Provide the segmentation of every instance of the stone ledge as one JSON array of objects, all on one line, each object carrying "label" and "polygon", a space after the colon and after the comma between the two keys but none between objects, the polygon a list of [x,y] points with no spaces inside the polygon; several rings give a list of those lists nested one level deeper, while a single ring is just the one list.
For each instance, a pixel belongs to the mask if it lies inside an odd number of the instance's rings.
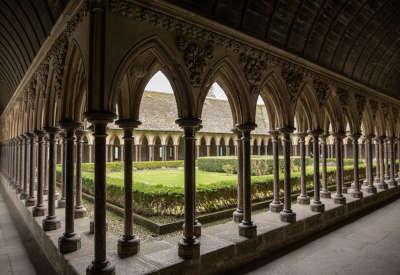
[{"label": "stone ledge", "polygon": [[[326,211],[322,213],[312,212],[308,205],[293,204],[293,209],[297,214],[298,222],[291,224],[281,222],[278,213],[264,212],[253,215],[253,219],[257,226],[258,235],[254,238],[250,239],[239,236],[237,224],[232,221],[204,227],[200,240],[201,246],[199,259],[185,261],[178,257],[177,243],[181,236],[167,236],[141,242],[141,251],[135,256],[129,258],[121,259],[117,256],[116,249],[118,236],[111,234],[107,235],[108,258],[116,265],[116,274],[201,274],[218,273],[229,270],[279,250],[287,246],[308,238],[347,219],[356,217],[362,212],[374,208],[395,198],[400,197],[400,187],[395,187],[388,190],[379,190],[375,195],[367,194],[361,199],[355,199],[346,194],[347,203],[343,205],[335,205],[332,199],[321,199],[325,205]],[[64,274],[85,274],[86,266],[93,260],[93,236],[88,234],[89,228],[89,218],[83,218],[75,221],[75,227],[82,239],[82,249],[66,255],[62,255],[58,252],[57,245],[58,237],[62,235],[63,229],[46,232],[41,229],[41,221],[44,217],[32,218],[31,208],[26,208],[23,203],[14,193],[4,178],[1,176],[1,188],[8,202],[18,210],[20,218],[24,220],[26,227],[35,237],[38,243],[57,271]],[[56,213],[63,222],[65,212],[61,209],[57,209]]]}]

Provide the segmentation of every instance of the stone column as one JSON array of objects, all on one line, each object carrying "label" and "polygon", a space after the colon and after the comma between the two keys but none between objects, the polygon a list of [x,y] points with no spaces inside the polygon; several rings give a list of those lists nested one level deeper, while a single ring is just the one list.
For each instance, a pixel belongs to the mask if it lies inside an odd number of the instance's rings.
[{"label": "stone column", "polygon": [[311,134],[313,138],[313,169],[314,173],[313,177],[314,189],[314,195],[313,200],[310,206],[311,211],[318,212],[322,212],[326,209],[325,208],[324,204],[321,202],[320,197],[320,189],[319,160],[319,137],[322,133],[322,130],[319,129],[312,131]]},{"label": "stone column", "polygon": [[83,204],[82,203],[82,174],[81,170],[82,158],[82,152],[83,138],[86,133],[86,131],[82,130],[76,130],[75,134],[76,136],[76,170],[75,174],[76,178],[76,186],[75,193],[76,197],[75,199],[74,218],[82,218],[86,216],[87,215],[87,211]]},{"label": "stone column", "polygon": [[16,153],[17,153],[16,160],[16,193],[19,194],[22,192],[21,175],[21,163],[22,145],[22,141],[20,136],[19,135],[16,139],[16,144],[17,148]]},{"label": "stone column", "polygon": [[379,181],[377,187],[384,190],[388,189],[388,186],[384,178],[384,165],[385,167],[384,161],[385,157],[384,156],[384,137],[378,137],[379,147],[379,166],[380,170],[379,175]]},{"label": "stone column", "polygon": [[43,179],[43,194],[48,194],[48,176],[47,178],[48,170],[48,145],[47,138],[48,137],[44,136],[43,141],[43,150],[44,150],[43,154],[44,162],[43,160],[44,165],[43,170],[44,168]]},{"label": "stone column", "polygon": [[251,140],[250,135],[251,131],[257,126],[254,124],[245,124],[237,126],[241,133],[242,152],[243,164],[243,179],[242,177],[243,185],[243,218],[239,226],[239,235],[250,238],[255,237],[257,233],[257,229],[256,225],[252,222],[251,215],[252,210],[251,207],[252,200],[251,199],[251,148],[250,142]]},{"label": "stone column", "polygon": [[231,146],[227,145],[225,147],[226,152],[226,156],[230,156],[231,152],[230,154],[230,147]]},{"label": "stone column", "polygon": [[195,131],[199,126],[201,122],[199,119],[178,119],[176,122],[179,126],[183,128],[184,134],[184,198],[185,202],[184,211],[184,219],[183,236],[178,245],[178,255],[183,258],[194,258],[200,256],[200,244],[195,235],[195,213],[196,209],[195,196],[196,185],[195,178]]},{"label": "stone column", "polygon": [[201,145],[196,145],[196,158],[199,158],[200,156],[200,149]]},{"label": "stone column", "polygon": [[[125,208],[124,217],[124,234],[118,241],[118,253],[119,257],[123,258],[128,257],[134,255],[139,251],[140,241],[133,233],[133,208],[132,185],[132,146],[133,140],[132,133],[134,128],[137,128],[140,123],[139,121],[130,121],[120,120],[116,123],[123,129],[124,133],[124,137],[123,137],[125,145],[124,150],[125,150],[124,169],[124,190],[125,188],[124,196],[125,194],[124,203]],[[166,150],[163,149],[163,156],[166,155]]]},{"label": "stone column", "polygon": [[334,203],[337,204],[344,204],[346,203],[346,199],[343,195],[343,171],[342,150],[343,146],[342,145],[344,134],[342,133],[336,133],[334,134],[335,140],[335,145],[336,153],[335,151],[336,161],[336,192],[333,197]]},{"label": "stone column", "polygon": [[174,145],[174,160],[178,160],[179,158],[179,145]]},{"label": "stone column", "polygon": [[35,198],[34,193],[36,182],[36,161],[35,152],[34,135],[31,133],[26,133],[28,140],[27,138],[27,143],[29,147],[29,160],[28,167],[29,173],[28,171],[30,183],[29,184],[29,194],[27,200],[26,199],[25,204],[28,208],[28,206],[34,206],[36,201]]},{"label": "stone column", "polygon": [[366,186],[364,187],[364,191],[368,193],[375,193],[377,192],[376,188],[373,184],[373,180],[372,167],[373,169],[372,160],[372,136],[365,136],[366,162],[366,173],[367,177]]},{"label": "stone column", "polygon": [[208,158],[210,155],[210,145],[206,145],[206,152]]},{"label": "stone column", "polygon": [[400,181],[400,138],[397,138],[397,161],[399,161],[398,167],[397,178],[398,176],[398,181]]},{"label": "stone column", "polygon": [[387,184],[388,182],[390,177],[389,176],[389,162],[388,145],[388,141],[387,137],[385,137],[383,142],[384,160],[384,179]]},{"label": "stone column", "polygon": [[115,267],[107,260],[106,222],[106,157],[105,150],[106,148],[107,124],[112,121],[114,115],[111,113],[94,113],[87,119],[92,122],[94,129],[95,162],[94,167],[95,198],[94,219],[94,259],[91,264],[86,269],[87,274],[115,274]]},{"label": "stone column", "polygon": [[388,183],[389,187],[397,187],[397,183],[395,180],[395,161],[394,142],[394,137],[389,137],[388,140],[388,152],[390,164],[389,177],[389,181]]},{"label": "stone column", "polygon": [[71,121],[66,121],[60,124],[65,130],[65,144],[64,142],[65,150],[65,195],[66,199],[65,210],[65,231],[58,241],[59,249],[62,254],[72,252],[78,250],[81,246],[81,239],[79,235],[74,232],[74,150],[74,135],[75,131],[81,124]]},{"label": "stone column", "polygon": [[28,195],[28,188],[29,184],[28,182],[30,175],[28,175],[28,170],[29,168],[28,163],[29,159],[28,152],[29,151],[28,138],[26,135],[23,135],[23,146],[22,166],[21,168],[23,172],[22,173],[22,179],[21,177],[23,189],[21,194],[20,199],[24,199],[23,200],[27,199]]},{"label": "stone column", "polygon": [[58,201],[58,208],[64,208],[66,204],[66,166],[67,158],[66,160],[67,150],[65,133],[61,131],[60,136],[61,138],[62,136],[62,173],[61,192],[61,197]]},{"label": "stone column", "polygon": [[220,153],[220,147],[221,149],[220,145],[216,145],[217,152],[217,156],[218,156],[222,155]]},{"label": "stone column", "polygon": [[237,179],[237,207],[235,211],[233,213],[233,218],[234,222],[240,223],[242,221],[243,217],[243,154],[241,138],[242,136],[241,132],[239,129],[235,129],[232,131],[236,134],[237,140],[237,150],[238,158]]},{"label": "stone column", "polygon": [[283,128],[279,130],[282,132],[283,142],[283,147],[284,169],[284,207],[280,214],[281,221],[291,223],[296,221],[296,214],[291,208],[291,181],[290,158],[291,134],[293,132],[293,128]]},{"label": "stone column", "polygon": [[279,140],[279,131],[275,130],[276,131],[271,131],[269,132],[271,136],[272,141],[273,159],[273,173],[274,177],[273,182],[273,199],[269,206],[269,210],[274,213],[278,213],[282,211],[283,207],[283,205],[279,197],[279,147],[278,145],[280,141]]},{"label": "stone column", "polygon": [[38,159],[37,166],[37,201],[32,213],[34,217],[40,216],[44,216],[46,208],[43,202],[43,198],[44,178],[44,166],[45,158],[44,160],[45,155],[44,146],[45,148],[44,139],[44,134],[46,134],[42,131],[38,130],[35,133],[36,135],[38,147],[37,156],[37,161]]},{"label": "stone column", "polygon": [[380,161],[381,163],[380,156],[380,139],[381,138],[377,137],[375,139],[375,149],[376,167],[376,175],[374,179],[374,182],[377,187],[380,188],[379,186],[380,180]]},{"label": "stone column", "polygon": [[326,198],[331,198],[331,194],[328,188],[327,175],[327,152],[329,147],[328,147],[326,139],[329,136],[327,135],[326,134],[321,136],[321,140],[322,158],[322,184],[321,197]]},{"label": "stone column", "polygon": [[137,145],[136,146],[136,161],[138,162],[142,161],[141,152],[141,145],[139,144]]},{"label": "stone column", "polygon": [[91,163],[92,163],[92,145],[89,144],[88,147],[88,162]]},{"label": "stone column", "polygon": [[154,161],[154,145],[149,144],[148,147],[148,151],[149,155],[148,157],[149,161]]},{"label": "stone column", "polygon": [[300,154],[300,164],[301,168],[300,181],[300,194],[297,198],[297,202],[300,204],[305,205],[310,204],[310,199],[308,195],[307,196],[306,177],[306,162],[305,141],[305,137],[308,135],[305,133],[299,133],[298,135],[299,139],[298,144],[299,142]]},{"label": "stone column", "polygon": [[48,214],[46,218],[42,222],[43,230],[48,231],[57,229],[61,227],[61,222],[57,217],[55,213],[55,204],[56,196],[55,198],[56,190],[56,170],[57,152],[56,147],[57,149],[57,142],[56,135],[58,132],[58,128],[48,127],[44,129],[47,132],[49,145],[48,171]]},{"label": "stone column", "polygon": [[353,198],[362,198],[364,194],[360,191],[359,168],[359,151],[358,153],[359,146],[358,141],[360,137],[360,134],[356,133],[352,135],[353,145],[353,159],[354,165],[354,179],[350,193]]},{"label": "stone column", "polygon": [[162,159],[163,161],[167,161],[167,147],[166,145],[162,145]]}]

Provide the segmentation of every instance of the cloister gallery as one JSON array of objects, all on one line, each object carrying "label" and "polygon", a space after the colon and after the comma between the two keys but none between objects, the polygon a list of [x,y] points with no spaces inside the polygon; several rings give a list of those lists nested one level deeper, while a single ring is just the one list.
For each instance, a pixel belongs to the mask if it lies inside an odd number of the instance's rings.
[{"label": "cloister gallery", "polygon": [[[395,47],[400,35],[390,33],[394,27],[375,19],[373,27],[360,20],[349,20],[361,31],[357,37],[347,38],[343,31],[334,55],[328,58],[329,37],[320,48],[316,47],[319,26],[323,25],[323,6],[318,4],[320,10],[314,21],[308,24],[307,9],[296,12],[291,4],[275,7],[269,15],[262,13],[270,10],[270,1],[206,1],[202,3],[193,1],[92,0],[84,1],[73,0],[30,4],[35,13],[24,17],[29,27],[16,22],[23,1],[0,1],[1,43],[0,90],[10,97],[2,100],[1,129],[1,191],[13,206],[57,274],[215,273],[234,268],[322,230],[399,194],[400,156],[399,52]],[[172,235],[161,240],[141,240],[134,230],[135,182],[135,162],[166,162],[182,160],[182,174],[183,202],[182,236]],[[199,220],[199,196],[196,184],[198,173],[197,161],[214,155],[235,160],[235,210],[230,212],[231,220],[204,227]],[[122,195],[124,219],[123,235],[119,238],[107,230],[106,213],[111,198],[107,188],[110,162],[121,162],[123,176]],[[271,159],[271,200],[262,212],[252,213],[252,203],[266,201],[263,196],[255,198],[253,171],[256,157]],[[82,199],[82,163],[93,163],[93,220],[87,216]],[[398,7],[397,1],[377,1],[376,5],[366,5],[373,15],[385,11],[388,19]],[[162,75],[169,83],[172,92],[149,91],[146,87],[155,75]],[[363,42],[362,37],[378,35],[380,28],[386,28],[393,44],[382,38],[383,51],[369,40]],[[294,16],[289,32],[279,27],[279,8]],[[299,159],[299,195],[293,189],[293,159]],[[265,39],[260,30],[263,17],[272,18]],[[302,51],[294,47],[309,30],[308,46]],[[345,174],[346,159],[351,159],[351,173]],[[363,1],[348,1],[353,10]],[[215,95],[216,86],[226,97],[222,99]],[[307,48],[321,51],[317,59]],[[331,2],[331,6],[339,11],[341,4]],[[94,233],[91,237],[86,232],[91,224]],[[284,31],[287,43],[279,42]],[[307,188],[308,175],[313,188]],[[208,5],[214,6],[213,12],[208,13]],[[237,21],[237,11],[242,19]],[[306,170],[306,160],[311,162]],[[333,186],[330,180],[331,166]],[[297,202],[292,204],[293,195]]]}]

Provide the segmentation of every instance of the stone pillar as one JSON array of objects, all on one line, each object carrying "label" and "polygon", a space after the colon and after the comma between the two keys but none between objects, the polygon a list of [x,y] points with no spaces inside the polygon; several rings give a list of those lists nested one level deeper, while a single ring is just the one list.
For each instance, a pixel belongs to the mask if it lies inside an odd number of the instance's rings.
[{"label": "stone pillar", "polygon": [[163,161],[167,161],[167,147],[166,145],[162,145],[162,159]]},{"label": "stone pillar", "polygon": [[233,213],[233,218],[234,222],[240,223],[242,221],[243,217],[243,154],[241,138],[242,136],[241,132],[239,129],[235,129],[232,131],[236,134],[237,140],[237,146],[238,160],[237,181],[237,207],[235,211]]},{"label": "stone pillar", "polygon": [[55,213],[55,203],[56,197],[55,199],[56,189],[56,173],[57,151],[57,142],[56,135],[58,132],[58,128],[48,127],[44,129],[47,132],[49,145],[48,172],[48,214],[46,218],[42,222],[43,229],[46,231],[55,230],[61,227],[61,222],[57,217]]},{"label": "stone pillar", "polygon": [[397,186],[397,182],[395,180],[395,161],[394,142],[394,137],[389,137],[388,140],[388,152],[390,164],[389,177],[389,181],[388,183],[389,187],[395,187]]},{"label": "stone pillar", "polygon": [[250,238],[255,237],[257,233],[257,229],[256,225],[252,222],[251,215],[251,202],[251,159],[250,132],[254,129],[256,125],[252,124],[244,124],[237,126],[241,133],[242,152],[243,164],[243,179],[242,177],[243,185],[243,218],[239,226],[239,235]]},{"label": "stone pillar", "polygon": [[[124,217],[124,233],[122,237],[118,240],[118,253],[119,257],[123,258],[131,256],[136,254],[139,250],[140,242],[138,238],[133,234],[133,208],[132,185],[132,146],[133,140],[132,133],[134,128],[137,128],[140,123],[139,121],[130,121],[120,120],[116,123],[123,129],[124,133],[124,137],[123,137],[125,145],[124,150],[125,150],[124,169],[124,190],[125,188],[124,196],[125,194],[124,203],[125,208]],[[163,147],[163,158],[165,161],[166,151],[165,144]]]},{"label": "stone pillar", "polygon": [[25,137],[26,136],[22,135],[20,137],[20,163],[19,168],[20,172],[19,181],[19,185],[21,189],[20,199],[25,199],[27,196],[27,187],[25,179],[26,160],[25,159],[26,152]]},{"label": "stone pillar", "polygon": [[217,153],[216,155],[218,156],[222,155],[220,153],[220,147],[221,149],[220,145],[216,145]]},{"label": "stone pillar", "polygon": [[142,161],[141,152],[141,145],[139,144],[137,145],[136,146],[136,151],[135,149],[136,155],[136,161],[138,162]]},{"label": "stone pillar", "polygon": [[257,145],[257,153],[260,157],[261,153],[261,145]]},{"label": "stone pillar", "polygon": [[75,135],[76,133],[76,174],[75,172],[76,180],[76,186],[75,193],[76,197],[75,199],[74,218],[82,218],[86,216],[87,215],[87,211],[83,204],[82,203],[82,174],[81,170],[82,158],[82,152],[83,138],[86,133],[86,131],[82,130],[76,130]]},{"label": "stone pillar", "polygon": [[397,138],[397,160],[399,163],[397,169],[398,169],[397,174],[397,180],[399,184],[400,178],[400,138]]},{"label": "stone pillar", "polygon": [[326,209],[325,208],[324,204],[321,202],[320,197],[320,188],[319,159],[319,136],[320,136],[322,132],[323,131],[318,129],[313,131],[312,130],[311,134],[313,138],[313,169],[314,173],[313,177],[314,189],[314,195],[313,200],[310,206],[311,211],[318,212],[322,212]]},{"label": "stone pillar", "polygon": [[27,200],[26,199],[25,204],[28,208],[28,206],[34,206],[36,201],[35,198],[34,193],[36,182],[36,161],[35,152],[34,135],[31,133],[27,133],[27,143],[29,147],[29,160],[28,167],[29,173],[28,171],[30,183],[29,184],[29,194]]},{"label": "stone pillar", "polygon": [[43,144],[44,150],[43,155],[44,153],[44,165],[43,170],[44,168],[43,179],[43,194],[48,194],[48,169],[48,143],[46,135],[43,139]]},{"label": "stone pillar", "polygon": [[65,208],[65,230],[63,234],[58,241],[59,249],[62,254],[72,252],[78,250],[81,246],[81,239],[79,235],[74,232],[74,150],[75,152],[74,143],[74,135],[75,131],[81,124],[71,121],[66,121],[60,124],[65,130],[64,147],[65,145],[65,195],[66,199]]},{"label": "stone pillar", "polygon": [[201,122],[199,119],[178,119],[176,122],[179,126],[183,128],[184,134],[184,198],[185,202],[184,211],[184,219],[183,236],[178,245],[178,255],[183,258],[187,259],[199,257],[200,253],[200,244],[195,235],[195,210],[196,212],[195,193],[196,188],[195,181],[195,131],[199,126]]},{"label": "stone pillar", "polygon": [[388,182],[390,177],[389,176],[389,162],[388,145],[388,141],[387,137],[385,137],[383,142],[384,160],[384,179],[387,184]]},{"label": "stone pillar", "polygon": [[335,151],[336,161],[336,192],[333,197],[334,203],[337,204],[344,204],[346,203],[346,199],[343,195],[343,160],[342,151],[343,145],[342,147],[343,137],[344,137],[343,133],[335,133],[335,145],[336,153]]},{"label": "stone pillar", "polygon": [[174,145],[174,160],[178,160],[179,158],[179,145]]},{"label": "stone pillar", "polygon": [[231,146],[227,145],[225,147],[226,152],[226,156],[230,156],[231,152],[230,151],[230,147]]},{"label": "stone pillar", "polygon": [[375,193],[377,192],[376,188],[373,184],[373,180],[372,167],[373,169],[372,160],[372,136],[366,136],[365,138],[366,164],[366,173],[367,177],[366,186],[364,187],[364,191],[368,193]]},{"label": "stone pillar", "polygon": [[279,130],[282,132],[283,142],[283,147],[284,169],[284,207],[280,214],[281,221],[291,223],[296,221],[296,214],[291,208],[291,181],[290,158],[291,134],[293,132],[293,128],[283,128]]},{"label": "stone pillar", "polygon": [[381,163],[380,156],[380,148],[379,150],[380,144],[380,139],[381,138],[377,137],[375,139],[375,149],[376,167],[376,175],[374,179],[374,182],[377,187],[380,188],[379,186],[380,180],[380,161]]},{"label": "stone pillar", "polygon": [[353,198],[362,198],[363,194],[360,190],[359,170],[359,151],[358,153],[359,146],[358,141],[360,137],[360,134],[356,133],[352,135],[353,144],[353,148],[354,174],[354,179],[350,193]]},{"label": "stone pillar", "polygon": [[210,155],[210,145],[206,145],[206,152],[208,158]]},{"label": "stone pillar", "polygon": [[308,195],[307,196],[306,177],[306,162],[305,141],[305,137],[308,135],[305,133],[300,133],[298,134],[299,138],[299,142],[298,140],[300,151],[300,164],[301,168],[300,181],[300,194],[297,198],[297,202],[300,204],[305,205],[310,204],[310,199]]},{"label": "stone pillar", "polygon": [[30,176],[28,173],[29,168],[28,164],[29,158],[28,152],[29,150],[29,146],[28,142],[29,138],[25,135],[23,135],[23,149],[22,166],[21,168],[23,172],[22,173],[22,179],[21,177],[23,189],[21,194],[20,198],[24,200],[27,199],[28,195],[28,188],[29,184],[28,181]]},{"label": "stone pillar", "polygon": [[331,194],[329,190],[328,191],[327,172],[327,152],[329,147],[328,147],[326,139],[329,136],[325,134],[326,135],[321,136],[321,140],[322,158],[322,184],[321,197],[326,198],[331,198]]},{"label": "stone pillar", "polygon": [[61,197],[58,201],[58,208],[64,208],[66,204],[66,164],[67,158],[66,160],[67,150],[65,134],[64,132],[61,132],[60,135],[62,138],[62,173],[61,192]]},{"label": "stone pillar", "polygon": [[148,157],[149,161],[154,161],[154,145],[148,144],[148,153],[149,153]]},{"label": "stone pillar", "polygon": [[384,137],[378,137],[378,139],[379,145],[378,143],[379,151],[379,166],[380,170],[379,175],[379,181],[377,187],[384,190],[388,189],[388,186],[384,178],[384,167],[385,165],[384,161],[385,157],[384,156]]},{"label": "stone pillar", "polygon": [[44,178],[44,166],[45,158],[44,160],[45,155],[44,146],[45,148],[44,140],[44,136],[45,132],[39,130],[35,132],[38,146],[37,157],[38,162],[37,163],[37,199],[35,207],[33,209],[32,213],[34,217],[40,216],[44,216],[46,208],[43,202],[43,198]]},{"label": "stone pillar", "polygon": [[16,186],[17,186],[16,190],[17,194],[20,194],[22,191],[21,177],[22,153],[22,140],[20,136],[19,135],[16,139],[17,151],[17,156],[16,160],[17,164],[16,171]]},{"label": "stone pillar", "polygon": [[88,162],[91,163],[92,163],[92,145],[88,144]]},{"label": "stone pillar", "polygon": [[279,140],[279,131],[275,130],[276,131],[270,131],[271,139],[272,137],[273,163],[273,173],[274,177],[273,182],[273,199],[269,206],[269,210],[274,213],[278,213],[282,211],[283,207],[283,205],[279,197],[279,147],[278,145],[280,141]]},{"label": "stone pillar", "polygon": [[348,158],[347,149],[347,144],[346,142],[343,146],[343,158],[346,159]]}]

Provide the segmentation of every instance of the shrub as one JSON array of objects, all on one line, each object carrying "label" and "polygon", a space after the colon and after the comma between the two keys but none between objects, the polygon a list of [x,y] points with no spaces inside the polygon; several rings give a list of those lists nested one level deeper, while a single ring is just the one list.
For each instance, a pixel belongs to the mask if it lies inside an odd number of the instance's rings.
[{"label": "shrub", "polygon": [[[133,168],[139,170],[150,169],[171,168],[176,168],[183,167],[183,160],[178,160],[176,161],[151,161],[137,162],[133,162]],[[107,171],[114,172],[122,171],[124,166],[122,162],[107,162],[106,167]],[[82,171],[91,172],[95,171],[94,170],[94,163],[82,163]],[[59,164],[59,169],[61,169],[60,165]]]}]

